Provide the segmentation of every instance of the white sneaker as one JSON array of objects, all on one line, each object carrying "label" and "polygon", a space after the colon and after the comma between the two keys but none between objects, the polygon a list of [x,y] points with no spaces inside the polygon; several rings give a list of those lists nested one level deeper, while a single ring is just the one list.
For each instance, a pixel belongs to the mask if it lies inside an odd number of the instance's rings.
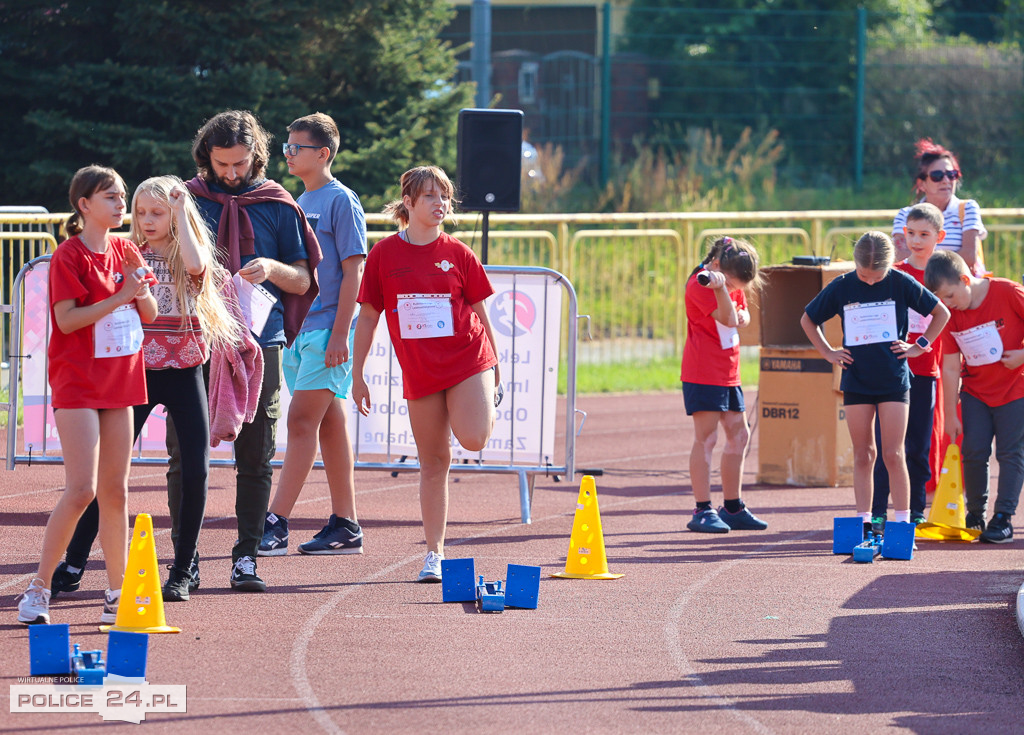
[{"label": "white sneaker", "polygon": [[49,609],[49,602],[52,590],[45,588],[45,581],[39,578],[35,578],[31,581],[30,585],[21,597],[18,606],[18,622],[29,625],[36,624],[49,624],[50,620]]},{"label": "white sneaker", "polygon": [[115,624],[116,622],[118,608],[121,591],[108,589],[105,593],[105,598],[103,610],[100,620],[102,624]]},{"label": "white sneaker", "polygon": [[427,553],[424,565],[418,576],[418,582],[430,582],[434,583],[442,581],[441,562],[444,558],[443,555],[431,551]]}]

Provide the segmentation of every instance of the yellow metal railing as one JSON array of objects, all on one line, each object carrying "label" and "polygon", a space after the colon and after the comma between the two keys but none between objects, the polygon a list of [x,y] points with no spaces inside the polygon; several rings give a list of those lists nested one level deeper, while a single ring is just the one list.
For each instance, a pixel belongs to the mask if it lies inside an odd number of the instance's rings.
[{"label": "yellow metal railing", "polygon": [[[590,316],[591,343],[581,345],[579,360],[610,362],[680,354],[685,336],[684,281],[700,261],[710,239],[724,235],[744,237],[757,247],[763,265],[782,264],[798,254],[831,255],[836,259],[850,259],[853,242],[865,231],[878,228],[888,233],[895,210],[809,210],[805,211],[536,214],[489,214],[489,264],[549,267],[566,275],[578,291],[580,314]],[[1024,208],[983,209],[983,216],[990,236],[984,241],[986,264],[996,275],[1018,280],[1024,271]],[[9,226],[57,224],[67,215],[0,215],[0,241],[37,237],[43,234],[2,232]],[[371,244],[394,232],[396,226],[386,215],[367,213],[368,238]],[[480,232],[466,227],[466,216],[455,235],[479,252]],[[53,243],[39,241],[40,255]]]}]

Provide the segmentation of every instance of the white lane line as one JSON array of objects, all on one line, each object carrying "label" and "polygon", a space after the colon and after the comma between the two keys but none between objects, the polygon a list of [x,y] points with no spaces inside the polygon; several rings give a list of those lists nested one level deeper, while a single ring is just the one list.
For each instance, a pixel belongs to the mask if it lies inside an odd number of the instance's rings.
[{"label": "white lane line", "polygon": [[735,702],[716,693],[713,687],[705,682],[691,663],[680,640],[680,620],[693,600],[695,594],[705,587],[723,572],[746,561],[755,556],[773,548],[812,537],[825,531],[817,530],[761,546],[727,563],[716,565],[715,570],[702,579],[693,583],[684,591],[671,608],[664,630],[667,648],[673,661],[683,678],[696,688],[699,695],[752,728],[754,732],[767,734],[773,731],[750,714],[737,708]]},{"label": "white lane line", "polygon": [[[331,717],[322,705],[311,684],[307,672],[307,656],[308,648],[320,623],[345,597],[365,584],[375,581],[411,563],[418,563],[423,555],[415,554],[399,561],[358,582],[336,592],[314,611],[298,634],[292,649],[290,667],[293,683],[309,713],[325,732],[341,735],[345,732]],[[472,536],[464,537],[446,543],[447,546],[455,546],[479,539],[495,536],[521,527],[521,522],[513,522]],[[603,505],[606,509],[681,494],[680,490],[655,495],[608,502]],[[575,516],[574,508],[568,511],[534,519],[534,526],[547,521]]]}]

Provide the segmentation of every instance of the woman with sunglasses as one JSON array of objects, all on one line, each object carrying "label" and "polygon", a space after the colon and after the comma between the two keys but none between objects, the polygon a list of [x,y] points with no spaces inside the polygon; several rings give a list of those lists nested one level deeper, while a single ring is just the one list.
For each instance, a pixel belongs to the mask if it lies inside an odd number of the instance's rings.
[{"label": "woman with sunglasses", "polygon": [[908,212],[915,203],[927,202],[934,205],[943,213],[945,237],[936,249],[957,251],[974,273],[980,276],[986,272],[982,259],[980,241],[986,237],[987,231],[982,222],[980,208],[975,200],[960,200],[955,194],[963,175],[954,153],[924,137],[916,143],[916,149],[918,169],[913,184],[913,195],[912,204],[899,210],[894,220],[892,234],[898,261],[909,256],[904,234]]}]

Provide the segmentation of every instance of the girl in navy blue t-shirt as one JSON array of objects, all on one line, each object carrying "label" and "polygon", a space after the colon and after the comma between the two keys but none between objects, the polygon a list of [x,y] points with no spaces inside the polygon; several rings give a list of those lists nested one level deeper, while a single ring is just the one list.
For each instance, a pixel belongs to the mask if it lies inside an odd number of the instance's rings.
[{"label": "girl in navy blue t-shirt", "polygon": [[[933,295],[907,274],[893,268],[894,248],[891,239],[882,232],[873,231],[861,236],[854,248],[855,270],[833,280],[807,305],[800,324],[813,345],[829,363],[843,367],[841,382],[847,421],[854,450],[854,486],[857,515],[870,525],[874,465],[877,454],[873,429],[876,413],[880,424],[882,457],[889,475],[896,521],[909,522],[909,480],[904,453],[909,401],[910,375],[906,360],[928,350],[949,319],[949,311]],[[931,315],[931,322],[923,335],[913,345],[906,342],[910,308],[922,315]],[[835,315],[842,315],[843,345],[835,350],[826,340],[820,326]]]}]

